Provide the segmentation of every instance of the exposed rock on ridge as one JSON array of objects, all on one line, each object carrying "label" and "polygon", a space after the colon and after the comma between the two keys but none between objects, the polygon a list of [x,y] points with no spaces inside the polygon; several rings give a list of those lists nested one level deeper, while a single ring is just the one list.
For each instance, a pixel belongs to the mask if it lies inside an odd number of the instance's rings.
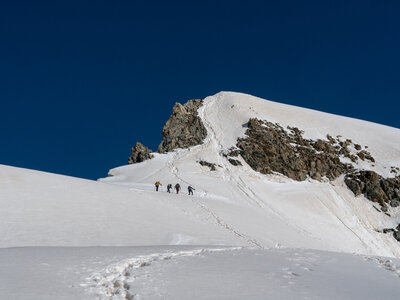
[{"label": "exposed rock on ridge", "polygon": [[132,154],[128,159],[128,163],[130,164],[142,162],[149,159],[153,158],[152,152],[153,151],[139,142],[137,142],[133,148],[132,146],[131,152],[132,150]]},{"label": "exposed rock on ridge", "polygon": [[196,100],[191,100],[184,104],[176,103],[172,113],[165,125],[162,132],[163,140],[158,148],[158,153],[165,153],[178,148],[186,148],[201,144],[204,140],[207,134],[207,132],[197,112],[198,108],[203,104],[203,100],[198,99]]},{"label": "exposed rock on ridge", "polygon": [[392,233],[394,238],[398,241],[400,242],[400,224],[395,228],[387,228],[383,229],[383,233],[390,233],[390,232]]},{"label": "exposed rock on ridge", "polygon": [[342,163],[339,157],[341,153],[350,157],[350,153],[345,142],[342,146],[336,144],[335,140],[329,136],[330,141],[319,140],[315,141],[304,139],[301,131],[297,128],[288,128],[289,132],[277,124],[256,119],[250,119],[248,123],[248,128],[246,132],[247,137],[238,139],[237,145],[244,160],[255,170],[265,174],[276,172],[283,174],[290,178],[300,181],[305,180],[308,176],[319,181],[324,175],[331,180],[352,169],[352,165]]},{"label": "exposed rock on ridge", "polygon": [[[201,144],[207,135],[207,132],[197,112],[203,103],[202,99],[197,99],[195,100],[190,100],[183,105],[179,103],[175,104],[172,114],[165,124],[162,132],[163,140],[159,146],[157,151],[160,153],[165,153],[178,148],[186,148]],[[152,150],[138,142],[132,149],[132,154],[128,160],[128,164],[138,163],[153,158]]]},{"label": "exposed rock on ridge", "polygon": [[209,167],[211,171],[215,171],[216,170],[216,166],[218,166],[214,163],[212,163],[202,160],[200,160],[199,163],[200,165]]},{"label": "exposed rock on ridge", "polygon": [[247,137],[238,139],[237,146],[242,157],[254,170],[266,174],[277,172],[295,180],[301,181],[309,177],[320,181],[324,176],[332,180],[344,174],[346,184],[356,196],[362,194],[371,201],[379,203],[383,212],[387,212],[387,204],[393,207],[400,206],[400,176],[393,178],[384,178],[373,171],[356,171],[352,164],[343,162],[346,157],[353,162],[368,160],[372,163],[376,161],[367,150],[349,140],[342,141],[327,134],[327,140],[309,140],[302,137],[303,132],[297,128],[288,127],[286,130],[278,124],[256,119],[250,119],[246,133]]},{"label": "exposed rock on ridge", "polygon": [[[172,113],[168,120],[165,124],[162,132],[163,140],[159,146],[157,152],[164,153],[171,151],[178,148],[186,148],[201,144],[207,136],[207,131],[198,115],[197,111],[204,102],[200,98],[195,100],[190,100],[183,105],[179,103],[175,103]],[[138,163],[153,158],[152,150],[138,142],[132,149],[132,154],[128,160],[128,164]]]},{"label": "exposed rock on ridge", "polygon": [[393,178],[384,178],[375,172],[371,171],[362,170],[357,173],[347,175],[345,179],[346,184],[353,193],[357,196],[362,194],[371,201],[379,203],[381,207],[382,211],[387,212],[387,204],[393,207],[396,207],[400,205],[400,176]]}]

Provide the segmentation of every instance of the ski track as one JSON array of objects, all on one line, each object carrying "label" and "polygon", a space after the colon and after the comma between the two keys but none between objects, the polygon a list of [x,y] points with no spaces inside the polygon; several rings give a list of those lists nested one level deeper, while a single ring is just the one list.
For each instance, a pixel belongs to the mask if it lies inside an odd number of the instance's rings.
[{"label": "ski track", "polygon": [[[139,272],[139,270],[146,269],[157,264],[160,264],[164,261],[187,256],[191,257],[212,252],[233,251],[242,249],[242,247],[228,247],[226,248],[211,248],[207,249],[203,248],[192,250],[174,252],[156,253],[138,256],[128,259],[122,261],[109,266],[95,273],[90,277],[86,278],[86,283],[82,283],[81,286],[85,288],[88,294],[96,295],[99,300],[114,299],[119,299],[136,300],[141,299],[140,291],[134,291],[132,287],[133,283],[138,280],[149,278],[149,270],[145,270],[144,272]],[[164,296],[157,292],[154,287],[154,293],[161,297]]]}]

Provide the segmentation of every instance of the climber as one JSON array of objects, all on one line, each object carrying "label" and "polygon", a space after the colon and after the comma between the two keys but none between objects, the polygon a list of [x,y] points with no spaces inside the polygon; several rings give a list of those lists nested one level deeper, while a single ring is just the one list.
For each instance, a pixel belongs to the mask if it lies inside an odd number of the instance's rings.
[{"label": "climber", "polygon": [[181,188],[179,183],[178,183],[175,185],[176,193],[179,194],[180,188]]},{"label": "climber", "polygon": [[189,186],[188,185],[188,189],[189,195],[193,195],[193,190],[195,190],[193,187]]},{"label": "climber", "polygon": [[172,184],[168,184],[167,187],[167,192],[170,193],[170,191],[172,188]]},{"label": "climber", "polygon": [[160,190],[158,189],[160,188],[158,187],[163,185],[159,182],[161,181],[156,181],[155,183],[156,191]]}]

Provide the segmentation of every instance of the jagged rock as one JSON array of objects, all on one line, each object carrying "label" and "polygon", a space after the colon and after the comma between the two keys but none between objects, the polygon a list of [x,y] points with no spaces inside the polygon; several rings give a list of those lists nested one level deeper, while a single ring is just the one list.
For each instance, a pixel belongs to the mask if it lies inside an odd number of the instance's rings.
[{"label": "jagged rock", "polygon": [[399,200],[398,192],[400,187],[400,176],[393,178],[384,178],[375,172],[363,170],[357,173],[350,174],[346,176],[345,181],[346,185],[352,190],[355,195],[364,194],[366,198],[381,205],[382,211],[387,212],[387,207],[386,203],[390,203],[390,206],[395,207],[400,205]]},{"label": "jagged rock", "polygon": [[178,148],[186,148],[201,144],[204,140],[207,134],[207,132],[197,112],[198,108],[203,104],[203,100],[191,100],[184,104],[176,103],[173,109],[173,111],[169,119],[165,125],[162,132],[163,140],[158,148],[158,153],[163,153],[171,151]]},{"label": "jagged rock", "polygon": [[359,158],[360,156],[360,159],[364,161],[364,160],[368,160],[372,162],[375,162],[375,160],[368,151],[364,150],[363,150],[358,153],[357,154]]},{"label": "jagged rock", "polygon": [[393,237],[398,241],[400,242],[400,231],[394,231],[393,233]]},{"label": "jagged rock", "polygon": [[240,150],[233,147],[232,146],[229,150],[229,153],[228,151],[227,156],[234,157],[235,157],[239,156],[240,152]]},{"label": "jagged rock", "polygon": [[400,242],[400,223],[395,229],[391,228],[385,228],[381,231],[386,234],[387,233],[392,233],[394,238],[398,241]]},{"label": "jagged rock", "polygon": [[137,142],[133,148],[132,146],[131,152],[132,150],[132,154],[128,159],[128,163],[130,164],[142,162],[146,160],[150,159],[154,157],[151,153],[153,151],[139,142]]},{"label": "jagged rock", "polygon": [[230,158],[228,158],[228,160],[232,165],[237,166],[242,166],[242,163],[238,160]]},{"label": "jagged rock", "polygon": [[327,134],[327,136],[326,136],[331,145],[332,145],[336,144],[336,141],[331,135]]},{"label": "jagged rock", "polygon": [[357,162],[357,158],[358,159],[356,155],[350,154],[349,157],[350,158],[352,162]]},{"label": "jagged rock", "polygon": [[248,127],[246,133],[247,137],[238,139],[237,146],[240,150],[240,154],[247,163],[256,171],[266,174],[277,172],[283,174],[292,179],[300,181],[305,180],[308,176],[319,181],[325,176],[332,180],[343,174],[353,167],[340,161],[340,150],[345,149],[346,156],[349,154],[347,148],[343,148],[352,141],[346,140],[341,148],[335,147],[336,141],[329,135],[328,141],[322,140],[313,141],[302,138],[303,131],[296,128],[288,127],[289,132],[283,129],[280,125],[256,119],[250,119],[247,125]]},{"label": "jagged rock", "polygon": [[346,177],[345,180],[345,182],[348,187],[354,194],[356,196],[363,194],[364,188],[364,183],[359,180],[356,178],[350,177]]},{"label": "jagged rock", "polygon": [[214,163],[210,163],[206,161],[201,160],[200,159],[199,164],[203,166],[207,166],[209,167],[211,171],[215,171],[216,169],[216,164]]},{"label": "jagged rock", "polygon": [[240,152],[240,149],[237,149],[233,147],[229,148],[228,150],[224,150],[220,152],[221,155],[226,158],[231,157],[235,157],[239,156]]},{"label": "jagged rock", "polygon": [[[327,134],[327,140],[308,140],[302,137],[303,131],[294,127],[287,127],[288,131],[277,124],[252,118],[247,124],[246,138],[238,138],[237,146],[242,157],[254,170],[266,174],[277,172],[295,180],[301,181],[309,177],[318,180],[326,177],[332,180],[343,174],[346,175],[345,183],[356,196],[363,194],[368,199],[379,204],[382,212],[387,213],[389,204],[393,206],[399,205],[400,176],[393,178],[384,178],[373,171],[361,171],[357,173],[352,165],[344,163],[339,158],[346,157],[356,162],[357,158],[348,148],[351,144],[356,149],[361,149],[361,145],[355,144],[349,139],[342,141],[339,136],[335,139]],[[363,150],[357,153],[361,160],[376,161],[367,150]]]}]

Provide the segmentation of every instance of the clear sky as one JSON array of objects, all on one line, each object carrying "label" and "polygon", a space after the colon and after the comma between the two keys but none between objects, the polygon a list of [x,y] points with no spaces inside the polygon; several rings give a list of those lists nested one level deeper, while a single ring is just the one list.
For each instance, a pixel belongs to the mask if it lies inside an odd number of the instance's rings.
[{"label": "clear sky", "polygon": [[174,103],[209,96],[222,90],[243,92],[271,100],[376,122],[399,128],[400,68],[400,1],[232,1],[84,1],[14,1],[0,1],[0,163],[16,166],[93,179],[106,176],[108,169],[125,164],[135,141],[141,141],[155,151],[161,139],[162,126],[170,115]]}]

